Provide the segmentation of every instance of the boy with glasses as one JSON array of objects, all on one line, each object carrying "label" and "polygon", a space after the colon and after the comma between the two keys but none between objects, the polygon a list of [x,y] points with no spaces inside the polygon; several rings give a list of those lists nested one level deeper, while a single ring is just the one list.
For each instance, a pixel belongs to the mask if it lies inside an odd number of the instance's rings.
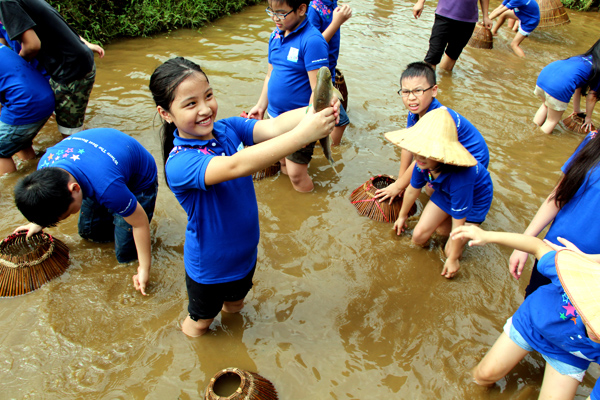
[{"label": "boy with glasses", "polygon": [[[400,78],[401,88],[398,92],[405,106],[409,111],[407,119],[407,128],[411,127],[417,123],[420,118],[430,111],[444,106],[436,99],[438,89],[435,70],[426,62],[414,62],[407,66]],[[487,168],[489,164],[489,151],[485,140],[479,131],[465,118],[451,109],[447,108],[456,126],[459,142],[474,156],[477,161]],[[389,198],[391,203],[395,197],[401,195],[410,182],[411,174],[414,168],[413,154],[407,150],[402,149],[400,170],[397,181],[387,187],[376,192],[376,197],[382,201]]]},{"label": "boy with glasses", "polygon": [[[277,27],[269,38],[268,69],[260,97],[257,103],[248,113],[248,118],[263,119],[266,111],[268,116],[274,118],[287,111],[309,105],[312,97],[312,91],[316,84],[318,69],[324,66],[329,67],[328,54],[328,45],[320,32],[310,24],[306,16],[309,0],[270,0],[266,11]],[[314,147],[314,142],[282,160],[282,172],[288,175],[295,190],[302,192],[313,191],[314,185],[308,173],[308,164],[311,160]]]}]

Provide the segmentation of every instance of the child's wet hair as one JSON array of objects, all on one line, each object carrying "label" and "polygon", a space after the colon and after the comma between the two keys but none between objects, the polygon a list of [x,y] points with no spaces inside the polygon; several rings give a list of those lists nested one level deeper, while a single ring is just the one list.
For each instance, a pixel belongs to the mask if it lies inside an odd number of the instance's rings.
[{"label": "child's wet hair", "polygon": [[28,221],[35,223],[43,227],[47,227],[54,226],[67,211],[73,201],[73,197],[68,187],[70,177],[68,173],[60,168],[52,167],[48,167],[33,172],[19,181],[14,188],[14,198],[17,207]]},{"label": "child's wet hair", "polygon": [[400,84],[401,86],[404,79],[418,77],[425,77],[428,82],[430,86],[436,85],[436,76],[435,69],[429,64],[425,62],[420,61],[408,64],[406,68],[402,73],[400,79]]},{"label": "child's wet hair", "polygon": [[[206,74],[199,65],[182,57],[176,57],[165,62],[155,69],[150,79],[149,87],[156,105],[168,112],[176,96],[178,86],[187,78],[196,73],[200,73],[209,81]],[[163,161],[165,165],[170,152],[173,148],[174,132],[176,128],[175,124],[163,120],[163,124],[161,130],[161,137],[163,149]]]}]

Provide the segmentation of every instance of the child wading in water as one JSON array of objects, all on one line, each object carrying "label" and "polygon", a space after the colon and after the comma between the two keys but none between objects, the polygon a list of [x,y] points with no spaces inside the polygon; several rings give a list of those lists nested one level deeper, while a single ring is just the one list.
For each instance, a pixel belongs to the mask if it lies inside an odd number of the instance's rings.
[{"label": "child wading in water", "polygon": [[182,330],[186,335],[194,337],[204,334],[221,310],[230,313],[239,312],[244,304],[244,299],[252,286],[252,280],[257,262],[257,249],[259,238],[258,208],[251,174],[265,168],[294,151],[331,133],[335,125],[339,103],[316,114],[308,107],[287,112],[276,118],[263,121],[234,117],[216,121],[218,106],[207,77],[199,65],[180,57],[166,62],[156,69],[150,78],[150,88],[159,113],[164,121],[162,130],[163,154],[167,183],[186,212],[188,217],[184,250],[184,257],[189,304],[189,314],[182,324]]},{"label": "child wading in water", "polygon": [[494,19],[498,16],[498,20],[491,31],[495,37],[499,29],[507,19],[513,20],[518,20],[518,25],[517,32],[511,43],[511,47],[515,54],[520,57],[525,57],[525,54],[520,45],[523,40],[530,35],[540,22],[540,12],[538,4],[536,0],[504,0],[503,3],[490,13],[489,19]]},{"label": "child wading in water", "polygon": [[[476,384],[491,386],[506,375],[531,351],[536,350],[547,360],[539,399],[573,399],[590,363],[600,361],[600,328],[598,288],[600,284],[600,265],[581,254],[568,250],[557,252],[538,238],[515,233],[487,232],[473,226],[463,226],[453,231],[450,236],[456,240],[470,240],[469,245],[483,246],[487,243],[496,243],[532,254],[539,260],[538,267],[541,273],[550,279],[551,283],[540,288],[526,299],[512,317],[508,319],[503,332],[489,351],[473,371]],[[600,385],[596,384],[589,399],[600,400]]]},{"label": "child wading in water", "polygon": [[582,127],[583,131],[590,131],[592,124],[591,118],[594,107],[597,101],[597,93],[600,88],[600,40],[598,40],[586,53],[563,60],[554,61],[542,69],[538,77],[534,92],[543,102],[534,116],[534,123],[541,127],[542,132],[550,134],[561,119],[572,97],[574,102],[573,104],[574,114],[581,113],[580,106],[581,95],[586,96],[585,121]]},{"label": "child wading in water", "polygon": [[[430,200],[425,207],[413,232],[412,242],[424,246],[435,231],[442,235],[448,235],[452,229],[465,224],[482,224],[491,206],[493,194],[492,182],[488,171],[469,152],[458,140],[455,124],[447,109],[439,108],[428,113],[420,119],[418,123],[411,128],[386,134],[386,139],[416,155],[416,164],[413,169],[410,184],[405,192],[401,210],[393,228],[398,234],[404,231],[409,210],[415,202],[424,186],[428,183],[432,185],[434,190]],[[449,238],[445,248],[446,260],[441,274],[447,278],[452,278],[460,268],[459,261],[465,242]]]}]

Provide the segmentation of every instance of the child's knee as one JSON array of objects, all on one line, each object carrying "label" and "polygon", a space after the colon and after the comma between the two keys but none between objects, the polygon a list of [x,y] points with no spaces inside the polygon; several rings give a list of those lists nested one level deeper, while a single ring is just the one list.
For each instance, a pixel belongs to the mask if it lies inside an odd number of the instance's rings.
[{"label": "child's knee", "polygon": [[431,235],[430,235],[419,228],[418,224],[413,231],[412,242],[420,246],[425,246]]},{"label": "child's knee", "polygon": [[480,363],[480,364],[475,367],[472,371],[472,373],[475,383],[481,386],[493,386],[499,378],[496,379],[494,372],[491,368],[487,368]]},{"label": "child's knee", "polygon": [[244,301],[242,298],[242,300],[231,302],[224,302],[222,309],[222,311],[229,313],[238,313],[243,309],[244,305]]},{"label": "child's knee", "polygon": [[200,319],[195,321],[188,315],[182,324],[182,329],[183,333],[190,337],[197,337],[201,336],[207,332],[211,324],[214,319]]}]

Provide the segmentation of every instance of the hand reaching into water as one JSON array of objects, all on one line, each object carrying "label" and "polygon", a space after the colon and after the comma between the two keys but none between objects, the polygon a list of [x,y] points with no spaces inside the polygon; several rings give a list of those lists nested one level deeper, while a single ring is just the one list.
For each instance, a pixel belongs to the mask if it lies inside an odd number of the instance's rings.
[{"label": "hand reaching into water", "polygon": [[138,274],[137,274],[132,277],[133,280],[133,284],[136,290],[140,291],[142,295],[147,296],[146,292],[145,291],[147,284],[149,280],[149,271],[141,267],[138,267]]},{"label": "hand reaching into water", "polygon": [[525,252],[518,250],[514,250],[510,257],[509,262],[509,272],[517,281],[520,277],[524,268],[524,266],[528,259],[529,254]]}]

